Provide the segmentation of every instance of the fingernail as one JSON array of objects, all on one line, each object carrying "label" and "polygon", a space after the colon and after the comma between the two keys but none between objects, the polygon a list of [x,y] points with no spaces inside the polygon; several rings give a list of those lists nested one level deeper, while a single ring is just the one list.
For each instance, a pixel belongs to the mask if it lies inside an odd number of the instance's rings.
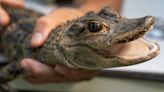
[{"label": "fingernail", "polygon": [[32,43],[32,45],[36,45],[41,43],[43,39],[43,35],[39,32],[38,32],[34,33],[34,35],[32,37],[31,45]]},{"label": "fingernail", "polygon": [[65,69],[63,69],[60,65],[56,65],[55,70],[55,71],[59,73],[64,74],[66,73]]}]

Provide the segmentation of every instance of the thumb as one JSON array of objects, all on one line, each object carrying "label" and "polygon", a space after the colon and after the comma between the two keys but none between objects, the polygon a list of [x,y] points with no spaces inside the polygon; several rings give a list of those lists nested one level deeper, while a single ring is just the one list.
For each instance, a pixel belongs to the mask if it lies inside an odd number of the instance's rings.
[{"label": "thumb", "polygon": [[44,43],[44,42],[47,38],[49,34],[52,30],[52,29],[56,27],[56,24],[54,23],[52,23],[52,18],[48,16],[44,16],[40,18],[39,18],[37,22],[36,21],[36,26],[34,30],[34,32],[32,36],[31,45],[34,47],[38,47]]},{"label": "thumb", "polygon": [[1,7],[0,8],[0,24],[3,25],[7,25],[9,23],[9,19],[10,19],[8,15],[5,10]]},{"label": "thumb", "polygon": [[[3,2],[4,5],[8,5],[19,8],[23,8],[24,6],[24,1],[22,0],[0,0],[1,5]],[[3,25],[7,25],[8,24],[10,19],[7,13],[8,12],[4,10],[3,7],[0,6],[0,24]]]},{"label": "thumb", "polygon": [[[61,8],[63,9],[59,9],[54,12],[53,12],[48,15],[44,16],[39,19],[38,20],[36,24],[36,27],[34,31],[34,34],[33,34],[31,43],[33,47],[38,47],[44,43],[44,42],[47,38],[49,34],[52,30],[52,29],[65,22],[68,20],[70,20],[74,18],[78,17],[82,15],[82,13],[77,11],[78,10],[66,8]],[[72,12],[70,14],[66,13],[68,12]]]},{"label": "thumb", "polygon": [[0,4],[1,3],[15,7],[19,8],[23,8],[25,5],[25,4],[24,0],[0,0]]}]

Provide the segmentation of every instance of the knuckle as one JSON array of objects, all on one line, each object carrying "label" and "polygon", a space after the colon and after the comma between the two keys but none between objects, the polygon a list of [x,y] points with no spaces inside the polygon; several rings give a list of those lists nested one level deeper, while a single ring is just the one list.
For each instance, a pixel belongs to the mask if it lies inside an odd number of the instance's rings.
[{"label": "knuckle", "polygon": [[69,77],[74,78],[76,78],[79,74],[77,72],[73,71],[69,71],[67,72]]},{"label": "knuckle", "polygon": [[71,71],[67,71],[67,76],[71,79],[75,81],[76,81],[90,77],[87,73],[87,76],[84,72],[83,74],[83,71],[79,70],[69,70]]},{"label": "knuckle", "polygon": [[33,70],[33,76],[38,77],[43,76],[44,75],[43,71],[40,70],[36,68],[34,69]]},{"label": "knuckle", "polygon": [[71,72],[73,73],[69,75],[70,78],[75,81],[85,80],[89,80],[93,78],[95,76],[92,74],[85,75],[84,73],[84,75],[77,73]]},{"label": "knuckle", "polygon": [[37,20],[37,24],[40,25],[44,25],[44,26],[48,24],[48,22],[46,18],[47,17],[41,17]]},{"label": "knuckle", "polygon": [[69,78],[72,80],[77,81],[75,80],[79,80],[83,77],[81,76],[79,76],[74,74],[75,75],[69,75]]}]

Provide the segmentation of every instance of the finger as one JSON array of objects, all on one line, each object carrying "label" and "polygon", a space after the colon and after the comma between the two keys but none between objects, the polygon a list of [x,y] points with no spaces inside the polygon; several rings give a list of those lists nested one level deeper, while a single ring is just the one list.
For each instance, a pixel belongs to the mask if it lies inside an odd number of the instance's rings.
[{"label": "finger", "polygon": [[38,78],[31,76],[33,77],[29,76],[31,77],[28,76],[24,78],[24,79],[33,84],[38,84],[45,83],[45,79],[44,82],[42,79],[38,79]]},{"label": "finger", "polygon": [[29,82],[37,84],[42,83],[58,82],[66,81],[70,79],[60,74],[55,72],[53,68],[46,65],[38,62],[32,59],[24,59],[21,64],[22,68],[26,70],[25,71],[29,76],[25,78],[29,81]]},{"label": "finger", "polygon": [[72,79],[76,81],[76,80],[80,80],[89,79],[93,77],[100,72],[98,71],[100,70],[91,70],[93,71],[89,70],[77,69],[70,68],[65,66],[60,65],[56,65],[55,70],[57,72]]},{"label": "finger", "polygon": [[52,78],[44,78],[40,76],[41,77],[32,77],[34,76],[30,77],[25,77],[24,79],[33,84],[39,84],[52,83],[63,83],[61,82],[66,83],[70,83],[77,82],[77,80],[74,80],[67,77],[65,77],[61,75],[60,74],[61,77],[58,76],[59,77],[57,78],[54,77],[58,77],[56,76],[52,76]]},{"label": "finger", "polygon": [[6,25],[9,21],[9,17],[2,7],[0,7],[0,24],[2,25]]},{"label": "finger", "polygon": [[50,75],[51,77],[51,73],[52,75],[54,71],[53,71],[52,67],[50,67],[35,60],[31,59],[24,59],[21,63],[21,65],[23,68],[27,73],[27,74],[35,76],[35,77],[42,76]]},{"label": "finger", "polygon": [[44,78],[46,79],[40,78],[36,77],[38,78],[32,77],[25,77],[24,79],[33,84],[39,84],[52,83],[59,83],[63,80],[59,79],[52,79]]},{"label": "finger", "polygon": [[26,5],[25,4],[24,0],[0,0],[0,3],[2,3],[12,6],[20,8],[22,8]]},{"label": "finger", "polygon": [[[34,33],[32,37],[31,45],[34,47],[38,47],[44,43],[44,42],[47,38],[50,32],[59,25],[67,21],[68,20],[70,20],[76,17],[82,15],[79,13],[77,13],[77,11],[71,9],[63,8],[64,9],[59,9],[54,12],[51,13],[51,14],[44,16],[39,19],[38,20],[36,24],[36,29],[35,27]],[[69,14],[65,12],[70,12],[74,14]]]},{"label": "finger", "polygon": [[52,21],[51,17],[43,16],[45,17],[41,17],[40,20],[39,18],[36,24],[36,29],[35,27],[34,33],[32,37],[31,43],[33,47],[37,47],[44,43],[44,42],[47,38],[49,34],[52,30],[52,29],[56,27],[57,26],[53,26],[56,25],[52,23]]}]

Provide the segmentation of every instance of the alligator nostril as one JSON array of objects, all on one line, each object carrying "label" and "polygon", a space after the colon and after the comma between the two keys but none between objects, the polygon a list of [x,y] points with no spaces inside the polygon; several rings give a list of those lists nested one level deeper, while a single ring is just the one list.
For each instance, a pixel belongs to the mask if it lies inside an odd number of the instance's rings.
[{"label": "alligator nostril", "polygon": [[155,17],[151,16],[147,16],[146,15],[145,20],[146,25],[152,25],[155,21]]}]

